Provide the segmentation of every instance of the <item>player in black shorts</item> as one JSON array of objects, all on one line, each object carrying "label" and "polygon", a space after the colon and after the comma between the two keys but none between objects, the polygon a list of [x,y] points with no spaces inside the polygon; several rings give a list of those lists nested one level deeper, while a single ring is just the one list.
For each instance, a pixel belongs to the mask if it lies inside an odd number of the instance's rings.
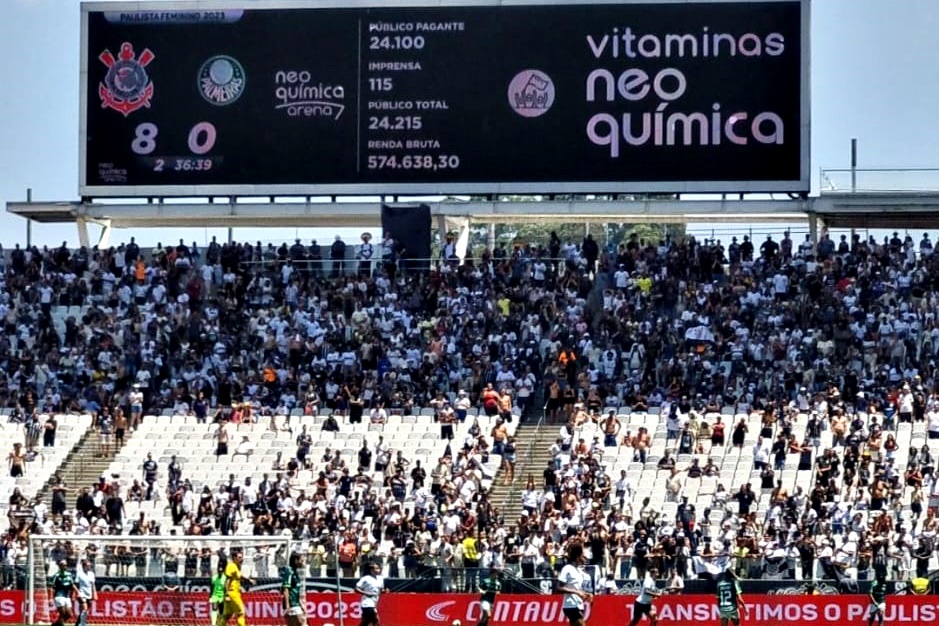
[{"label": "player in black shorts", "polygon": [[651,626],[656,626],[657,620],[657,614],[653,602],[661,593],[658,589],[655,581],[658,575],[658,571],[656,567],[652,567],[647,570],[646,575],[641,587],[640,592],[635,601],[633,607],[633,617],[628,626],[637,626],[643,617],[647,617]]},{"label": "player in black shorts", "polygon": [[582,545],[576,544],[570,547],[568,551],[568,563],[562,569],[558,579],[560,592],[564,593],[563,611],[569,622],[570,626],[584,626],[584,615],[586,604],[592,601],[593,597],[592,591],[593,587],[592,578],[583,570],[586,560]]}]

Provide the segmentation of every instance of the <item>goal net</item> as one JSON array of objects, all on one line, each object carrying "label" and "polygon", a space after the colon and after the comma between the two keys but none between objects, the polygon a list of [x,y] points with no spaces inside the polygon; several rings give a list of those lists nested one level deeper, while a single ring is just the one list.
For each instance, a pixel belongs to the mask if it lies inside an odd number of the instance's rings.
[{"label": "goal net", "polygon": [[[244,588],[246,614],[251,624],[282,623],[280,582],[281,568],[287,565],[293,541],[290,536],[178,536],[98,535],[34,535],[29,540],[26,615],[28,624],[52,624],[57,617],[52,586],[53,579],[62,564],[75,578],[79,566],[95,573],[98,600],[88,609],[88,624],[124,626],[137,624],[184,625],[197,624],[210,626],[211,609],[209,601],[212,576],[238,548],[243,551],[242,575],[253,580]],[[73,615],[78,616],[78,606],[73,602]]]}]

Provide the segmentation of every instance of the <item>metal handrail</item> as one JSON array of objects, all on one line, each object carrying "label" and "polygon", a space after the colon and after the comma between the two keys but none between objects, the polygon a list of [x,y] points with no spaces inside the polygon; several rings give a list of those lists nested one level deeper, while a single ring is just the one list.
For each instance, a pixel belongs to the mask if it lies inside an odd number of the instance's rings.
[{"label": "metal handrail", "polygon": [[[289,258],[285,259],[253,259],[247,260],[239,260],[240,265],[278,264],[294,260]],[[538,260],[562,263],[568,261],[567,257],[534,256],[526,253],[520,260],[531,262]],[[441,255],[426,257],[404,257],[403,260],[407,262],[425,261],[430,262],[446,262],[456,260],[452,258],[448,260]],[[343,264],[365,260],[374,263],[385,262],[381,256],[376,255],[369,259],[358,259],[355,255],[347,256],[340,260]],[[334,262],[330,256],[323,256],[317,260],[305,257],[295,261],[299,263],[318,262]],[[494,261],[512,260],[515,253],[509,253],[504,257],[490,257]],[[475,262],[481,261],[480,257],[467,254]]]},{"label": "metal handrail", "polygon": [[[527,450],[523,462],[527,469],[532,462],[534,457],[535,445],[539,438],[541,428],[544,424],[546,416],[546,406],[543,406],[532,437],[527,443]],[[506,499],[506,506],[517,498],[520,492],[520,486],[523,481],[515,480],[511,486]],[[512,520],[506,520],[505,523],[512,524]]]},{"label": "metal handrail", "polygon": [[[306,257],[299,259],[260,259],[240,260],[239,265],[243,267],[251,267],[264,269],[278,267],[284,263],[291,262],[299,267],[314,264],[321,268],[330,268],[337,263],[341,263],[347,272],[356,267],[362,262],[370,262],[373,269],[385,263],[385,259],[378,255],[374,256],[370,259],[359,259],[354,254],[347,256],[340,260],[325,255],[318,259],[314,259]],[[512,252],[503,257],[491,257],[491,261],[495,263],[506,261],[530,264],[538,260],[551,264],[557,263],[562,272],[566,267],[567,257],[535,256],[528,254],[516,259]],[[409,264],[424,264],[432,266],[449,263],[456,261],[464,262],[458,257],[448,259],[440,255],[427,257],[406,257],[395,262]],[[483,260],[478,256],[468,253],[464,260],[470,260],[477,265]],[[193,265],[198,269],[203,265],[201,261]]]},{"label": "metal handrail", "polygon": [[919,193],[939,191],[939,168],[898,168],[824,168],[819,170],[819,190],[821,194],[880,193]]},{"label": "metal handrail", "polygon": [[[240,267],[256,276],[264,278],[265,274],[276,273],[283,264],[290,260],[297,272],[312,271],[318,276],[333,278],[365,275],[374,276],[387,266],[387,262],[378,255],[367,261],[348,256],[340,261],[325,256],[316,260],[305,258],[297,260],[257,259],[239,261]],[[462,265],[470,261],[478,266],[482,263],[480,258],[468,253],[464,259],[455,258],[447,259],[441,256],[427,257],[409,257],[394,261],[398,271],[407,275],[415,271],[415,267],[435,270],[450,263],[458,263]],[[521,263],[526,274],[531,272],[535,261],[540,260],[549,265],[557,265],[556,276],[563,279],[571,273],[567,265],[568,259],[564,258],[524,256],[515,260],[510,253],[507,257],[491,260],[494,265],[504,262],[512,264]],[[360,265],[364,262],[371,263],[367,271]],[[201,263],[193,266],[198,269]],[[279,279],[276,284],[280,286]]]}]

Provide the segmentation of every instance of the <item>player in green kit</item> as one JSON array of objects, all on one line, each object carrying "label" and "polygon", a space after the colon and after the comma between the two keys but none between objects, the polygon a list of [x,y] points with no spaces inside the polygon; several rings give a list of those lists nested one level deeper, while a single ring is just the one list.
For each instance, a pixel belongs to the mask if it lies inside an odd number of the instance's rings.
[{"label": "player in green kit", "polygon": [[742,592],[738,581],[731,571],[725,570],[721,575],[716,587],[716,592],[721,626],[727,626],[731,623],[735,626],[740,626],[740,607],[748,614],[749,610],[743,599]]},{"label": "player in green kit", "polygon": [[298,552],[293,552],[290,557],[288,566],[283,568],[282,573],[283,604],[286,626],[306,626],[305,599],[305,586],[303,574],[304,568],[304,555]]},{"label": "player in green kit", "polygon": [[59,568],[58,572],[54,575],[51,581],[51,586],[53,591],[54,605],[57,611],[57,620],[53,622],[53,626],[64,626],[67,620],[71,619],[72,615],[73,601],[78,595],[78,589],[72,574],[68,569],[66,560],[61,560],[58,564]]},{"label": "player in green kit", "polygon": [[878,575],[874,582],[871,586],[869,595],[871,603],[868,612],[868,626],[873,626],[875,619],[879,622],[879,626],[883,626],[886,606],[887,585],[884,575]]},{"label": "player in green kit", "polygon": [[211,578],[210,612],[211,626],[217,626],[218,618],[221,613],[223,604],[225,597],[225,577],[224,572],[226,564],[225,560],[220,558],[215,574]]},{"label": "player in green kit", "polygon": [[478,586],[478,590],[482,595],[480,599],[480,617],[477,626],[488,626],[493,610],[497,594],[501,591],[502,586],[501,579],[501,573],[498,567],[492,567],[488,578],[481,580]]}]

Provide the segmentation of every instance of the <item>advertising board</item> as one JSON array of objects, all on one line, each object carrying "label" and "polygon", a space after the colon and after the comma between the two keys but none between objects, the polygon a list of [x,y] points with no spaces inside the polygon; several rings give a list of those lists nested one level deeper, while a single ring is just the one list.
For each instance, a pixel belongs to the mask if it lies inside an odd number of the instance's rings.
[{"label": "advertising board", "polygon": [[259,3],[184,2],[84,4],[82,12],[81,196],[305,195],[807,191],[809,187],[809,0],[596,1],[403,3],[284,2]]},{"label": "advertising board", "polygon": [[[163,592],[100,592],[89,613],[89,623],[153,624],[158,623],[206,623],[210,615],[206,593]],[[758,623],[764,626],[803,626],[860,623],[865,620],[869,597],[862,595],[758,595],[745,598],[750,610],[747,623]],[[463,624],[475,624],[479,617],[479,597],[475,594],[424,594],[392,593],[381,596],[379,611],[383,626],[448,625],[458,618]],[[554,626],[568,623],[561,609],[563,598],[559,595],[503,595],[497,599],[492,618],[495,624],[524,623],[530,626]],[[718,626],[719,617],[713,595],[667,595],[656,601],[660,625],[667,626],[694,623],[704,626]],[[361,613],[358,594],[315,593],[307,595],[307,618],[310,626],[359,622]],[[885,619],[888,624],[934,623],[939,617],[939,596],[900,595],[888,597]],[[621,626],[632,617],[632,596],[607,595],[596,597],[587,614],[588,623],[597,626]],[[246,593],[245,600],[248,623],[257,626],[280,626],[283,622],[280,593]],[[0,591],[0,622],[22,623],[24,619],[22,591]]]}]

